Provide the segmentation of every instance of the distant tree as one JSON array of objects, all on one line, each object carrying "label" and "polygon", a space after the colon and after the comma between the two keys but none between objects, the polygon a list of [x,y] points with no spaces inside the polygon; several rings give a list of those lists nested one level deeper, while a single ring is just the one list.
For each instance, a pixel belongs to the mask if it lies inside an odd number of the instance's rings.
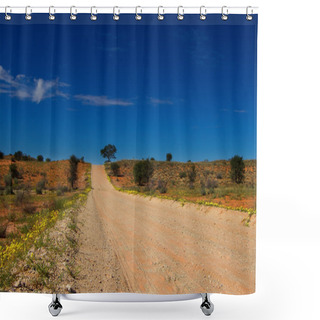
[{"label": "distant tree", "polygon": [[117,162],[113,162],[112,164],[111,162],[111,169],[113,173],[114,176],[118,176],[119,175],[119,171],[120,167],[118,163]]},{"label": "distant tree", "polygon": [[155,161],[155,158],[153,157],[150,158],[151,161]]},{"label": "distant tree", "polygon": [[18,151],[14,153],[14,158],[15,160],[20,161],[22,160],[23,155],[22,151]]},{"label": "distant tree", "polygon": [[142,185],[149,182],[149,180],[152,175],[153,171],[153,167],[151,162],[150,162],[148,158],[147,160],[142,160],[137,162],[134,166],[133,171],[135,183],[136,183],[141,186]]},{"label": "distant tree", "polygon": [[172,154],[171,153],[167,153],[166,156],[166,161],[171,161],[172,159]]},{"label": "distant tree", "polygon": [[102,157],[107,158],[107,162],[110,162],[112,158],[113,159],[116,159],[115,154],[117,151],[115,145],[108,144],[102,149],[100,151]]},{"label": "distant tree", "polygon": [[37,157],[37,161],[42,162],[43,162],[44,159],[42,155],[38,155]]},{"label": "distant tree", "polygon": [[84,163],[84,157],[83,155],[80,159],[80,162],[83,163]]},{"label": "distant tree", "polygon": [[191,163],[191,160],[186,161],[189,163]]},{"label": "distant tree", "polygon": [[69,181],[71,185],[71,188],[74,189],[75,182],[76,182],[78,177],[77,174],[77,170],[78,164],[80,160],[74,155],[72,155],[69,160]]},{"label": "distant tree", "polygon": [[50,158],[46,158],[46,162],[51,162],[51,159]]},{"label": "distant tree", "polygon": [[3,159],[4,158],[4,154],[1,150],[0,152],[0,159]]},{"label": "distant tree", "polygon": [[245,177],[244,175],[245,169],[245,165],[242,157],[236,155],[230,160],[231,170],[231,177],[232,181],[238,184],[242,183],[243,182]]}]

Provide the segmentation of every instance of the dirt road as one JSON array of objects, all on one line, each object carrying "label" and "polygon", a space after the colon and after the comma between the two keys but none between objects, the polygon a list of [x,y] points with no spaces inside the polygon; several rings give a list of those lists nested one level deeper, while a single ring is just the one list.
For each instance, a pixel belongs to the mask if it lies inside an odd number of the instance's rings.
[{"label": "dirt road", "polygon": [[254,292],[255,274],[255,218],[253,217],[249,228],[243,225],[242,220],[247,217],[246,213],[218,208],[187,204],[183,206],[177,202],[126,194],[115,190],[108,180],[103,166],[92,165],[92,190],[89,195],[86,207],[82,215],[82,238],[78,262],[82,270],[82,280],[77,285],[77,292],[132,292],[167,294],[183,293],[212,292],[242,294]]}]

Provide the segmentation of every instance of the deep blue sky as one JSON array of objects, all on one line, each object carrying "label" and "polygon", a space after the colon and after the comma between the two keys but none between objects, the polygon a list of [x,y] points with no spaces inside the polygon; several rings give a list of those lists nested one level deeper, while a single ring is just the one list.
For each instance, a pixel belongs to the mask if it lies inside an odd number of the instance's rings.
[{"label": "deep blue sky", "polygon": [[198,15],[186,17],[183,22],[177,20],[175,15],[168,16],[160,23],[155,16],[143,17],[144,23],[136,22],[132,15],[121,16],[121,23],[114,22],[109,15],[107,23],[102,23],[107,17],[98,17],[98,23],[90,21],[87,16],[79,17],[76,22],[70,20],[66,14],[60,21],[50,22],[46,15],[34,15],[33,20],[27,23],[22,15],[7,23],[1,15],[0,32],[0,150],[7,154],[20,150],[33,156],[41,154],[54,160],[69,158],[72,153],[93,163],[103,163],[99,150],[106,144],[115,144],[118,150],[117,159],[136,159],[154,157],[158,160],[165,160],[166,152],[171,152],[175,161],[228,159],[237,154],[249,159],[256,159],[256,21],[247,22],[244,16],[234,16],[233,21],[221,23],[220,17],[200,21]]}]

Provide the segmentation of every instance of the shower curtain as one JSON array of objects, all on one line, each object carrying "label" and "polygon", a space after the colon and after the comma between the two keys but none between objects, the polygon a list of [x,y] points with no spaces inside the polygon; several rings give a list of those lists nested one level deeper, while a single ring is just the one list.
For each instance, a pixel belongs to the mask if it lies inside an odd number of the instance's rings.
[{"label": "shower curtain", "polygon": [[32,14],[32,20],[22,14],[11,14],[11,20],[0,14],[0,248],[0,291],[62,293],[124,292],[162,294],[180,294],[204,292],[235,294],[247,294],[255,292],[256,161],[256,94],[257,14],[246,20],[246,14],[229,14],[225,20],[221,14],[212,14],[201,20],[198,14],[189,14],[180,19],[169,13],[161,20],[154,14],[144,14],[140,20],[131,14],[106,14],[90,20],[90,14],[78,14],[75,19],[70,19],[70,14],[57,14],[54,19],[48,19],[48,14]]}]

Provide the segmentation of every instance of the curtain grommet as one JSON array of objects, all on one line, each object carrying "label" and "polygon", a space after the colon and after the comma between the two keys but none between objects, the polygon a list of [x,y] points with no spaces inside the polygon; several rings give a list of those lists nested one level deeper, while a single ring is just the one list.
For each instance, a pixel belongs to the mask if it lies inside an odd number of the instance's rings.
[{"label": "curtain grommet", "polygon": [[[160,21],[164,20],[164,10],[163,6],[159,6],[158,9],[158,15],[157,19]],[[160,8],[162,8],[162,13],[160,13]]]},{"label": "curtain grommet", "polygon": [[223,6],[221,10],[221,19],[225,21],[228,20],[228,10],[227,6]]},{"label": "curtain grommet", "polygon": [[[120,11],[118,7],[119,6],[115,6],[113,9],[113,20],[118,21],[120,19],[119,14],[120,16]],[[116,12],[117,9],[117,14]]]},{"label": "curtain grommet", "polygon": [[70,9],[70,19],[74,21],[75,20],[77,19],[77,10],[75,6],[71,6]]},{"label": "curtain grommet", "polygon": [[32,10],[30,6],[27,6],[25,9],[25,20],[30,21],[32,18],[31,13],[32,15]]},{"label": "curtain grommet", "polygon": [[[97,10],[95,6],[93,6],[91,7],[90,20],[92,21],[96,21],[97,19]],[[95,14],[93,11],[95,8]]]},{"label": "curtain grommet", "polygon": [[12,12],[10,6],[6,6],[5,9],[5,20],[10,21],[12,17],[7,13],[11,13]]},{"label": "curtain grommet", "polygon": [[184,10],[183,6],[179,6],[177,10],[177,19],[181,21],[184,19]]},{"label": "curtain grommet", "polygon": [[49,20],[53,21],[54,19],[55,21],[55,17],[54,13],[55,15],[55,10],[54,6],[50,6],[49,9]]},{"label": "curtain grommet", "polygon": [[205,6],[201,6],[200,9],[200,20],[206,20],[207,16],[206,17],[207,13],[207,10]]},{"label": "curtain grommet", "polygon": [[[252,21],[253,18],[252,13],[253,15],[253,10],[251,6],[248,6],[246,9],[246,20],[251,21]],[[251,9],[251,13],[249,13],[249,9]]]},{"label": "curtain grommet", "polygon": [[[142,19],[141,12],[142,14],[142,10],[141,6],[136,6],[135,11],[135,18],[138,22],[139,21]],[[140,10],[140,14],[138,14],[138,9]]]}]

